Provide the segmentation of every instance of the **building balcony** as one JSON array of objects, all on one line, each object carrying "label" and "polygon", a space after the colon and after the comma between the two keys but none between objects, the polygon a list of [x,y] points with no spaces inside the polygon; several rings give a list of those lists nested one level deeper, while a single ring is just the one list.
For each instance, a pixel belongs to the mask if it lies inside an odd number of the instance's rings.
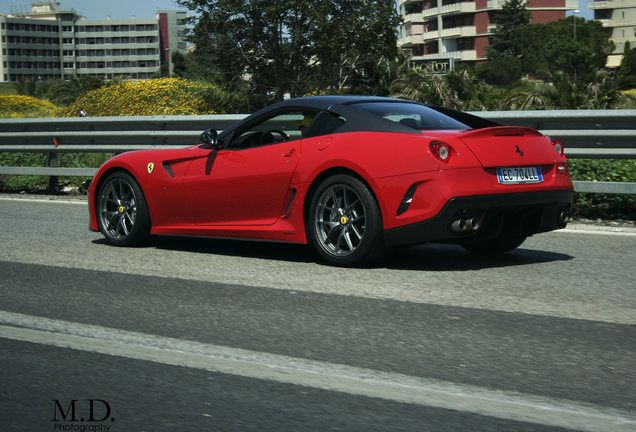
[{"label": "building balcony", "polygon": [[599,21],[602,24],[604,28],[611,28],[616,26],[616,23],[614,19],[599,19],[595,21]]},{"label": "building balcony", "polygon": [[399,3],[400,8],[402,5],[409,4],[416,4],[420,2],[422,0],[400,0]]},{"label": "building balcony", "polygon": [[502,9],[507,0],[488,0],[487,3],[487,8],[490,9]]},{"label": "building balcony", "polygon": [[401,46],[410,46],[419,45],[423,43],[423,41],[422,34],[417,34],[413,35],[408,35],[398,39],[398,45]]},{"label": "building balcony", "polygon": [[442,14],[446,15],[456,13],[467,13],[476,12],[476,6],[474,2],[467,3],[464,2],[443,6],[440,9]]},{"label": "building balcony", "polygon": [[[578,8],[578,0],[565,0],[565,6],[553,7],[548,7],[544,6],[538,7],[528,7],[528,10],[550,10],[548,9],[557,10],[573,10]],[[501,10],[505,3],[509,0],[487,0],[487,9]],[[595,2],[598,3],[608,3],[608,1],[603,1],[601,2]]]},{"label": "building balcony", "polygon": [[611,9],[615,8],[614,3],[613,1],[590,1],[592,2],[588,2],[588,8],[593,10],[604,9]]},{"label": "building balcony", "polygon": [[462,26],[464,27],[459,27],[444,29],[441,31],[440,35],[442,38],[457,37],[476,37],[476,26]]},{"label": "building balcony", "polygon": [[423,18],[435,16],[440,14],[440,9],[439,7],[435,7],[435,8],[426,9],[421,12],[421,14]]},{"label": "building balcony", "polygon": [[439,15],[446,15],[466,13],[472,13],[476,12],[476,6],[474,2],[468,3],[463,2],[459,3],[423,10],[421,14],[423,18],[428,17]]}]

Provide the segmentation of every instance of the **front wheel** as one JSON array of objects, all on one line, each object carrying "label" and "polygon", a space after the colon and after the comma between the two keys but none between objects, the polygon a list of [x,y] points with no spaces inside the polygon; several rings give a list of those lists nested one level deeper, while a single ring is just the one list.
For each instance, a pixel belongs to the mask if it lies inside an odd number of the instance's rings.
[{"label": "front wheel", "polygon": [[99,229],[110,244],[121,246],[136,246],[144,244],[150,236],[150,219],[146,201],[138,184],[129,174],[119,172],[108,175],[97,195],[97,212]]},{"label": "front wheel", "polygon": [[517,237],[509,237],[497,238],[487,241],[472,243],[463,243],[461,246],[465,249],[473,253],[484,254],[499,254],[511,251],[517,248],[526,240],[527,236],[519,236]]},{"label": "front wheel", "polygon": [[378,258],[383,249],[381,213],[373,196],[365,184],[357,179],[347,175],[335,175],[325,180],[318,188],[313,198],[310,210],[309,225],[309,231],[313,242],[319,254],[329,263],[333,265],[349,267],[367,264]]}]

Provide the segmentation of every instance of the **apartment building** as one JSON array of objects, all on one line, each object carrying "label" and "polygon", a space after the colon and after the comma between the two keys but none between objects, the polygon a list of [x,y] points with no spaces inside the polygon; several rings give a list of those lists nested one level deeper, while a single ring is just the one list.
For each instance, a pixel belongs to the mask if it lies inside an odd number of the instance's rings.
[{"label": "apartment building", "polygon": [[74,74],[79,77],[96,76],[108,80],[120,77],[127,79],[148,79],[165,64],[171,70],[170,53],[176,50],[185,53],[188,47],[184,39],[186,11],[156,11],[156,19],[118,19],[88,20],[82,17],[74,10],[61,10],[59,2],[53,1],[31,2],[31,12],[13,12],[0,15],[1,56],[0,63],[0,82],[13,82],[23,79],[34,79],[40,81],[56,78],[65,79]]},{"label": "apartment building", "polygon": [[626,42],[630,41],[631,47],[636,49],[636,0],[607,0],[603,1],[592,1],[588,3],[588,8],[594,10],[594,19],[600,21],[616,46],[614,54],[609,56],[607,66],[611,68],[619,67]]},{"label": "apartment building", "polygon": [[[508,0],[399,0],[400,13],[404,19],[398,44],[401,49],[412,54],[412,62],[431,62],[444,69],[456,61],[475,63],[486,61],[486,47],[489,43],[488,39],[494,28],[496,15]],[[532,16],[531,23],[544,23],[564,18],[568,10],[577,10],[578,0],[528,0],[526,5]]]}]

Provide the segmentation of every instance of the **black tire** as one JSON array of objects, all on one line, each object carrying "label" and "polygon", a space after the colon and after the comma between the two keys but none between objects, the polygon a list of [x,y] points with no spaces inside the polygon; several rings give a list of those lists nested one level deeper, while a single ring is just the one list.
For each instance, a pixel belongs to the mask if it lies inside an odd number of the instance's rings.
[{"label": "black tire", "polygon": [[361,266],[370,263],[379,257],[383,250],[382,220],[378,205],[367,186],[357,179],[347,175],[335,175],[326,179],[318,188],[313,196],[308,221],[308,228],[314,245],[321,257],[331,265],[347,267]]},{"label": "black tire", "polygon": [[148,208],[143,194],[138,184],[131,175],[121,172],[116,172],[108,176],[103,183],[97,195],[96,211],[99,228],[109,243],[119,246],[139,246],[145,244],[150,236],[150,218]]},{"label": "black tire", "polygon": [[520,236],[518,237],[511,237],[497,238],[487,241],[475,243],[465,243],[461,245],[462,247],[470,252],[478,254],[500,254],[508,252],[517,248],[526,240],[527,236]]}]

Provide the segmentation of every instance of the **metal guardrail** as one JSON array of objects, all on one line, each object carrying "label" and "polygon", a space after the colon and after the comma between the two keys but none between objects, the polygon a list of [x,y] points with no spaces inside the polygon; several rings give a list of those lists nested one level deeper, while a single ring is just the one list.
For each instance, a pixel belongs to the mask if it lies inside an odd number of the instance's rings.
[{"label": "metal guardrail", "polygon": [[[488,112],[473,112],[471,113],[501,124],[531,127],[540,131],[545,135],[561,140],[564,144],[566,156],[571,159],[636,159],[636,110],[554,110],[552,111],[510,111]],[[619,182],[573,181],[576,192],[589,193],[636,194],[636,182]]]},{"label": "metal guardrail", "polygon": [[[56,181],[58,176],[93,176],[96,170],[92,168],[63,168],[57,166],[57,153],[117,153],[134,150],[157,148],[180,148],[198,143],[200,132],[208,128],[216,128],[219,132],[247,115],[208,115],[203,116],[92,117],[29,119],[0,119],[0,152],[36,152],[49,154],[49,167],[0,167],[0,174],[49,176]],[[560,111],[528,111],[472,112],[482,117],[506,125],[529,126],[564,142],[567,158],[596,159],[636,159],[636,110],[564,110]],[[589,182],[575,181],[575,191],[580,192],[636,194],[636,182]]]}]

